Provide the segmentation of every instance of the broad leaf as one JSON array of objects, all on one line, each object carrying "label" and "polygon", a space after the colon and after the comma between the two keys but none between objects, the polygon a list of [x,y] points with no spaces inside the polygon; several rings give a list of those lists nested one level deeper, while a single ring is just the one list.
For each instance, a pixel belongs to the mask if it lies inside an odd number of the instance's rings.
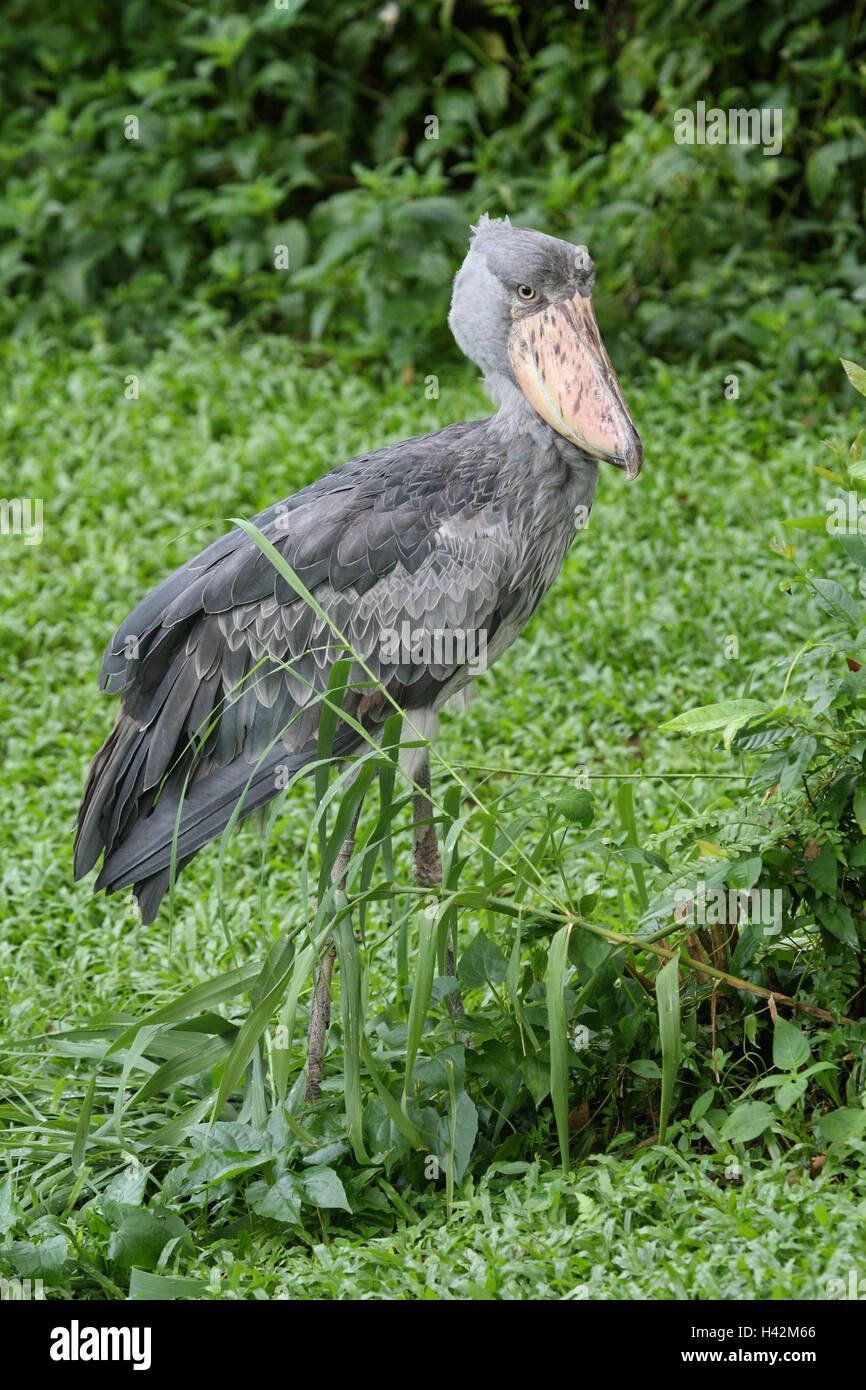
[{"label": "broad leaf", "polygon": [[725,730],[733,738],[733,733],[750,719],[762,714],[768,714],[771,709],[763,702],[751,699],[738,699],[720,702],[684,712],[660,726],[661,730],[685,733],[689,735]]},{"label": "broad leaf", "polygon": [[777,1018],[775,1025],[773,1039],[773,1061],[775,1066],[783,1071],[794,1071],[807,1064],[811,1057],[811,1049],[807,1038],[800,1028],[788,1020]]},{"label": "broad leaf", "polygon": [[736,1107],[728,1116],[721,1130],[721,1139],[732,1143],[747,1142],[760,1136],[773,1122],[774,1116],[773,1108],[764,1101],[751,1101]]}]

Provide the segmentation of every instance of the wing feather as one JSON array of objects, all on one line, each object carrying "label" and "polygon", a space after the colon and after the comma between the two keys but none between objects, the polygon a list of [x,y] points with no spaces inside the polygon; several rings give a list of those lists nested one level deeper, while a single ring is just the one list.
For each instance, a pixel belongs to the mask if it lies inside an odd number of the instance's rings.
[{"label": "wing feather", "polygon": [[[110,892],[134,883],[146,920],[152,920],[165,888],[176,823],[178,864],[223,830],[247,785],[243,815],[276,795],[275,766],[302,767],[314,759],[319,706],[311,697],[325,688],[333,662],[342,653],[331,627],[300,599],[242,530],[222,538],[147,595],[117,631],[106,651],[100,684],[123,695],[118,722],[93,762],[79,816],[75,872],[81,877],[105,851],[97,887]],[[406,709],[436,702],[471,676],[462,654],[393,652],[394,633],[483,629],[489,643],[512,601],[508,586],[513,568],[513,519],[497,496],[495,466],[479,478],[485,422],[476,422],[361,457],[255,519],[260,528],[313,592],[315,599],[373,673]],[[346,709],[373,726],[390,712],[389,702],[370,700],[369,680],[357,662],[353,672],[367,687],[347,694]],[[334,755],[348,756],[358,744],[354,731],[340,723]]]}]

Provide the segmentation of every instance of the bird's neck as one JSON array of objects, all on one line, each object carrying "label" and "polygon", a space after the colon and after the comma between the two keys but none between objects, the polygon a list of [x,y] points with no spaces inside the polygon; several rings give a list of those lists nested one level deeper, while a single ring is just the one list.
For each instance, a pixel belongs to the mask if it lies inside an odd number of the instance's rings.
[{"label": "bird's neck", "polygon": [[568,476],[581,490],[585,487],[591,497],[594,493],[598,478],[598,462],[551,427],[535,410],[515,383],[503,374],[488,374],[484,381],[492,400],[500,406],[498,412],[489,422],[490,436],[506,449],[520,440],[529,440],[534,447],[533,451],[539,459],[546,457],[566,470]]}]

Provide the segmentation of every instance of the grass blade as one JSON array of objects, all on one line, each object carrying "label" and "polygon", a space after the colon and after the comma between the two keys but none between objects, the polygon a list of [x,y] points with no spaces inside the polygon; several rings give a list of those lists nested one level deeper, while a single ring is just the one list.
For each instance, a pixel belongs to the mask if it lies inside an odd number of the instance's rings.
[{"label": "grass blade", "polygon": [[[321,707],[317,741],[317,765],[315,771],[315,790],[317,803],[321,805],[327,790],[331,768],[331,757],[341,706],[345,695],[352,663],[349,659],[342,658],[335,661],[329,674],[326,696]],[[319,824],[320,847],[324,853],[326,835],[326,823],[324,815]]]},{"label": "grass blade", "polygon": [[73,1171],[77,1173],[82,1165],[85,1155],[89,1125],[98,1073],[97,1068],[91,1077],[84,1099],[80,1115],[76,1126],[72,1149],[71,1160]]},{"label": "grass blade", "polygon": [[408,1101],[414,1067],[430,1003],[436,958],[440,907],[433,906],[418,913],[419,939],[415,976],[410,1003],[408,1024],[403,1102],[404,1112]]},{"label": "grass blade", "polygon": [[547,976],[547,1004],[550,1040],[550,1085],[563,1168],[567,1171],[569,1167],[569,1131],[568,1127],[569,1093],[568,1041],[564,1000],[565,978],[568,965],[568,947],[572,926],[568,925],[560,929],[554,937],[549,950]]},{"label": "grass blade", "polygon": [[291,1060],[291,1050],[297,1004],[300,992],[311,970],[316,954],[313,945],[307,945],[297,954],[285,1000],[280,1011],[277,1035],[272,1052],[272,1067],[275,1089],[280,1100],[285,1101],[288,1088],[288,1079]]},{"label": "grass blade", "polygon": [[[616,803],[621,823],[626,833],[626,843],[638,849],[639,845],[634,806],[634,791],[632,782],[628,781],[622,783],[617,794]],[[649,898],[646,886],[644,870],[642,864],[630,864],[642,913],[646,913],[649,903]]]},{"label": "grass blade", "polygon": [[662,1089],[659,1131],[659,1142],[664,1142],[674,1085],[680,1060],[681,1047],[679,979],[679,960],[677,955],[658,971],[655,982],[662,1054]]},{"label": "grass blade", "polygon": [[249,984],[257,978],[263,968],[261,962],[257,961],[195,986],[173,1002],[145,1016],[130,1026],[111,1044],[106,1053],[106,1057],[130,1044],[141,1028],[147,1025],[172,1024],[189,1019],[221,1002],[244,992]]},{"label": "grass blade", "polygon": [[349,918],[343,918],[335,929],[334,936],[340,970],[340,995],[343,1043],[343,1081],[349,1141],[356,1159],[361,1163],[370,1162],[363,1141],[363,1117],[361,1095],[361,1035],[363,1031],[363,972],[360,954]]},{"label": "grass blade", "polygon": [[361,1056],[388,1115],[398,1130],[416,1150],[428,1149],[428,1145],[420,1131],[397,1102],[378,1073],[366,1036],[362,1032],[361,1041]]},{"label": "grass blade", "polygon": [[213,1120],[217,1119],[225,1103],[241,1076],[280,999],[285,991],[293,966],[289,966],[259,1003],[253,1007],[239,1030],[226,1063],[213,1109]]}]

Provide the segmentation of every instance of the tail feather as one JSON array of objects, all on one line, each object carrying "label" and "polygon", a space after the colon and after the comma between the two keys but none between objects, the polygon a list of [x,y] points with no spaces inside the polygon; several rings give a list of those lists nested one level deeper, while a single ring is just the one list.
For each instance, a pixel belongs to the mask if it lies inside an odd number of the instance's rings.
[{"label": "tail feather", "polygon": [[[110,804],[115,764],[125,758],[132,758],[126,780],[139,774],[147,756],[147,731],[136,731],[144,742],[134,743],[131,756],[117,729],[98,756],[100,767],[94,774],[95,800],[89,805],[76,843],[75,878],[80,878],[92,868],[103,846],[106,854],[93,891],[110,894],[132,885],[145,925],[152,922],[170,885],[171,858],[176,855],[176,876],[202,847],[221,834],[240,804],[239,819],[243,819],[272,799],[290,776],[316,761],[315,742],[291,755],[279,741],[257,766],[242,756],[226,767],[213,767],[198,781],[191,781],[184,792],[185,773],[179,768],[164,786],[156,804],[145,811],[137,798],[128,794],[122,806]],[[352,752],[358,741],[355,732],[343,725],[336,738],[331,756],[339,760]]]},{"label": "tail feather", "polygon": [[94,758],[88,774],[78,815],[74,854],[74,874],[76,881],[90,872],[106,844],[111,842],[109,835],[109,821],[115,808],[118,780],[125,776],[130,763],[141,746],[145,733],[136,722],[121,712],[111,733]]},{"label": "tail feather", "polygon": [[206,778],[190,786],[182,800],[180,793],[161,797],[150,814],[137,820],[126,837],[107,854],[95,886],[95,891],[115,892],[119,889],[148,879],[169,867],[175,835],[178,862],[194,854],[224,829],[242,796],[241,819],[275,796],[277,789],[276,768],[287,765],[292,773],[315,758],[315,749],[291,756],[279,744],[257,768],[241,757],[225,768],[214,768]]}]

